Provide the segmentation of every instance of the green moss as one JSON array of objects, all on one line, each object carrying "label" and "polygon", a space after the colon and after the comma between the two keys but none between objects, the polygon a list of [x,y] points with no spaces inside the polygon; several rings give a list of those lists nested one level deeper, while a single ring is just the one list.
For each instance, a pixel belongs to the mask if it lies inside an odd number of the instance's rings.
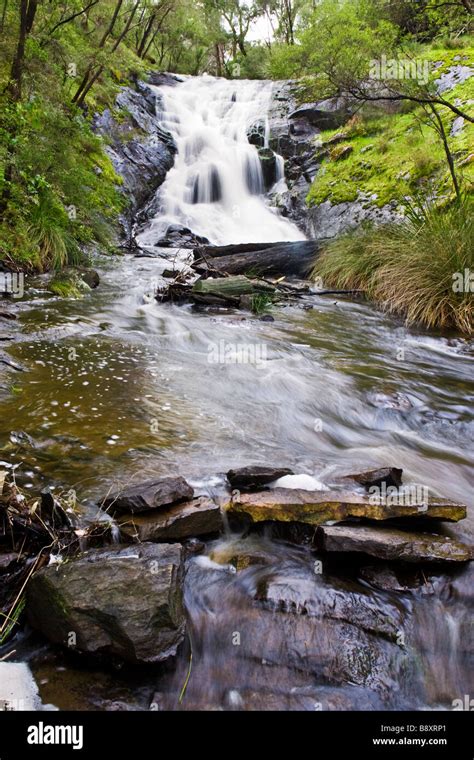
[{"label": "green moss", "polygon": [[[451,194],[452,188],[445,155],[441,141],[432,128],[427,125],[423,110],[406,102],[399,113],[391,115],[374,112],[366,113],[363,121],[342,130],[347,136],[344,145],[351,145],[353,152],[342,161],[334,160],[333,153],[341,149],[342,144],[329,150],[311,187],[306,200],[310,206],[329,201],[334,204],[353,201],[361,195],[380,207],[390,202],[429,188],[433,184],[440,194]],[[463,163],[473,150],[474,140],[474,125],[465,123],[460,134],[450,138],[450,144],[464,185],[467,189],[474,187],[474,162]],[[436,70],[437,77],[456,64],[466,64],[464,57],[474,58],[474,49],[470,46],[452,50],[433,48],[422,48],[419,55],[431,62],[443,62]],[[474,98],[474,76],[446,93],[451,101],[459,100],[461,108]],[[440,108],[449,135],[456,116],[445,108]],[[323,132],[321,136],[323,150],[325,144],[341,132],[341,128]],[[462,60],[453,60],[460,55]]]}]

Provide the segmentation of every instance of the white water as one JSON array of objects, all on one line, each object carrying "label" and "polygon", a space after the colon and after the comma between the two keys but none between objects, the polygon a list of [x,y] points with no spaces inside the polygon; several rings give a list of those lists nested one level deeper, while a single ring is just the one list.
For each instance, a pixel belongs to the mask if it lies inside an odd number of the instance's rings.
[{"label": "white water", "polygon": [[[160,209],[154,221],[139,237],[139,245],[144,248],[152,248],[172,224],[182,225],[215,244],[300,240],[305,238],[294,224],[284,219],[265,201],[262,174],[257,148],[248,142],[247,130],[255,122],[263,119],[266,123],[266,141],[268,141],[268,122],[267,118],[273,83],[261,81],[232,81],[203,76],[190,78],[174,87],[164,86],[156,89],[162,98],[163,110],[158,116],[161,125],[172,134],[178,150],[174,165],[159,191]],[[277,177],[283,183],[283,159],[278,156]]]}]

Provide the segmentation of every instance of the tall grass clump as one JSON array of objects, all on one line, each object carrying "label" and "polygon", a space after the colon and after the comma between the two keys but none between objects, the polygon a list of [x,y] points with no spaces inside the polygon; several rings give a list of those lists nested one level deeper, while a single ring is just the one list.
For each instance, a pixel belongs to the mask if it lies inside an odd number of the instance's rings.
[{"label": "tall grass clump", "polygon": [[471,335],[474,327],[474,198],[468,196],[446,208],[424,203],[407,207],[405,219],[400,222],[373,227],[363,227],[342,236],[326,245],[315,265],[313,272],[314,277],[322,278],[327,286],[339,289],[364,290],[368,298],[386,311],[403,316],[408,325],[420,324],[430,328],[452,328]]},{"label": "tall grass clump", "polygon": [[68,229],[69,221],[66,211],[50,191],[46,190],[38,194],[38,202],[33,207],[29,218],[28,232],[32,243],[38,247],[42,270],[55,269],[61,269],[69,263],[77,263],[79,256],[78,246]]}]

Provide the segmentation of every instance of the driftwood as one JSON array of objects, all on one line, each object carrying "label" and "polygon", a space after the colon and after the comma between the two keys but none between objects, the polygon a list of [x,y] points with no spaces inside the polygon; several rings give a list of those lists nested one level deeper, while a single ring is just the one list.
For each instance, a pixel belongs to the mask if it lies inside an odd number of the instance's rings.
[{"label": "driftwood", "polygon": [[242,274],[255,276],[270,275],[293,275],[304,278],[309,274],[321,245],[321,241],[299,241],[268,244],[249,244],[217,247],[205,246],[193,249],[195,262],[192,268],[201,273],[212,272],[223,275]]},{"label": "driftwood", "polygon": [[271,294],[275,293],[275,287],[268,283],[260,280],[252,280],[242,275],[232,277],[213,279],[198,280],[193,287],[193,293],[200,295],[210,294],[215,295],[220,295],[226,297],[239,297],[245,294],[249,294],[264,293]]}]

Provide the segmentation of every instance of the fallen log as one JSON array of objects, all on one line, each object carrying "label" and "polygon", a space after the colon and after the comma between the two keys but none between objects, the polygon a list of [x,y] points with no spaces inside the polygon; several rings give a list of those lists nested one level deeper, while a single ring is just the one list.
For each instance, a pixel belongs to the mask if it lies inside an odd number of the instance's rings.
[{"label": "fallen log", "polygon": [[225,278],[198,280],[193,287],[193,294],[206,294],[219,295],[225,297],[237,297],[241,295],[248,294],[264,293],[275,294],[275,287],[261,280],[251,280],[241,274],[237,276]]},{"label": "fallen log", "polygon": [[211,271],[224,275],[241,274],[256,276],[269,275],[292,275],[304,278],[309,274],[321,245],[322,241],[298,241],[270,244],[250,244],[219,247],[206,246],[194,249],[195,262],[193,268],[197,271],[203,273]]}]

